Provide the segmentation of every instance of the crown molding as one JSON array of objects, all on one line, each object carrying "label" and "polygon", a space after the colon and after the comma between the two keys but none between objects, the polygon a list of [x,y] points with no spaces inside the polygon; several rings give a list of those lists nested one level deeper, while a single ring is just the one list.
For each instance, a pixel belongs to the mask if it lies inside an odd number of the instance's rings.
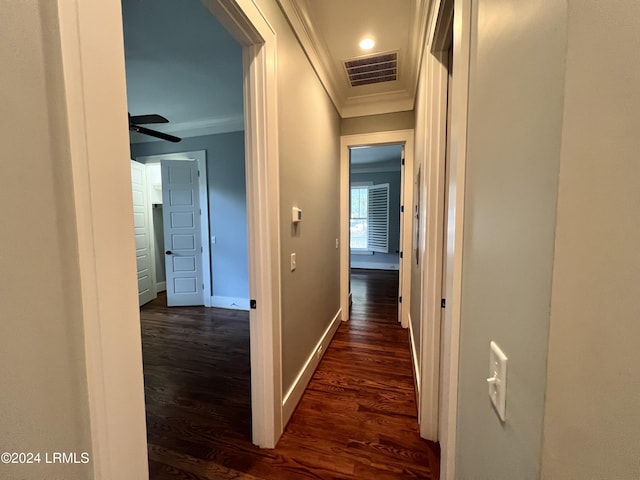
[{"label": "crown molding", "polygon": [[347,99],[342,108],[342,118],[349,118],[361,116],[381,114],[405,111],[413,110],[415,98],[410,93],[405,90],[400,90],[392,92],[382,93],[351,97]]},{"label": "crown molding", "polygon": [[331,61],[327,52],[327,49],[320,37],[317,33],[307,13],[296,0],[277,0],[285,16],[289,22],[297,38],[317,75],[338,112],[341,113],[341,108],[343,100],[339,94],[339,86],[340,82],[331,66]]},{"label": "crown molding", "polygon": [[422,53],[426,39],[427,21],[433,0],[413,0],[413,20],[410,29],[409,43],[403,59],[402,71],[407,79],[406,88],[397,91],[367,95],[348,95],[341,86],[346,86],[341,70],[336,69],[324,41],[311,20],[303,0],[276,0],[283,12],[319,79],[341,117],[346,118],[368,115],[384,114],[413,109],[418,82]]}]

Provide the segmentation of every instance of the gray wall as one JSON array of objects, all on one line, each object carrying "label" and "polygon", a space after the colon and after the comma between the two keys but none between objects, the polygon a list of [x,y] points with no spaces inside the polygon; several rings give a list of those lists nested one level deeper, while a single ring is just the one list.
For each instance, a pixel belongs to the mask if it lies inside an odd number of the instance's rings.
[{"label": "gray wall", "polygon": [[414,128],[414,111],[406,111],[404,112],[399,112],[348,118],[341,119],[341,135],[363,134],[387,131],[410,129]]},{"label": "gray wall", "polygon": [[[561,134],[566,42],[566,3],[541,0],[479,0],[474,9],[472,20],[463,267],[456,470],[456,480],[525,480],[539,479],[546,376],[546,364]],[[487,386],[489,345],[494,340],[509,358],[508,369],[506,423],[501,423],[490,403]]]},{"label": "gray wall", "polygon": [[[71,170],[55,2],[25,0],[2,3],[3,40],[0,44],[0,57],[5,63],[0,80],[0,103],[2,107],[0,130],[5,158],[0,162],[2,233],[0,241],[0,377],[2,384],[0,398],[1,451],[14,452],[91,451],[83,324]],[[0,479],[38,478],[91,479],[91,465],[46,464],[43,457],[41,464],[17,465],[0,464]]]},{"label": "gray wall", "polygon": [[351,182],[373,182],[374,185],[389,183],[389,253],[376,253],[375,251],[373,255],[363,255],[351,254],[351,268],[365,268],[398,269],[399,265],[400,236],[400,211],[401,171],[393,172],[361,173],[352,173],[350,178]]},{"label": "gray wall", "polygon": [[637,58],[640,47],[640,3],[635,0],[598,1],[594,0],[569,0],[567,67],[563,134],[548,365],[548,377],[544,431],[543,479],[603,479],[630,480],[640,478],[640,297],[637,292],[640,282],[640,220],[640,163],[637,158],[640,147],[640,65]]},{"label": "gray wall", "polygon": [[216,236],[216,243],[212,246],[212,261],[213,295],[227,297],[249,299],[246,197],[245,171],[244,132],[233,132],[222,134],[185,138],[178,144],[163,141],[132,144],[132,153],[134,157],[199,150],[206,150],[209,193],[210,235]]},{"label": "gray wall", "polygon": [[[275,0],[258,0],[258,4],[277,33],[279,112],[281,273],[282,315],[282,368],[284,393],[290,387],[339,309],[339,250],[335,248],[335,241],[339,236],[339,166],[340,118]],[[303,209],[303,221],[294,229],[290,220],[293,205]],[[290,272],[290,254],[295,252],[297,256],[297,270]]]}]

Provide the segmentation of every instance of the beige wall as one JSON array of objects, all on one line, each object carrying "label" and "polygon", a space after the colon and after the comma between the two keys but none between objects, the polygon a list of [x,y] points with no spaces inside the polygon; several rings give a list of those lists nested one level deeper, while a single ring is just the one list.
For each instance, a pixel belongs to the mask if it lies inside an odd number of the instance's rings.
[{"label": "beige wall", "polygon": [[373,133],[386,131],[414,129],[414,111],[406,111],[404,112],[398,112],[358,117],[345,118],[341,120],[341,135],[347,135]]},{"label": "beige wall", "polygon": [[0,411],[0,452],[42,452],[42,463],[29,465],[0,465],[0,479],[48,478],[86,479],[91,477],[91,465],[53,465],[45,463],[44,452],[92,452],[90,436],[77,250],[69,152],[64,127],[66,123],[63,97],[55,2],[23,1],[4,2],[2,6],[3,39],[0,43],[0,56],[3,60],[3,72],[0,76],[1,115],[0,130],[4,152],[0,164],[2,219],[0,242]]},{"label": "beige wall", "polygon": [[638,154],[640,150],[640,65],[637,60],[640,49],[640,4],[635,0],[598,1],[594,0],[569,0],[567,67],[555,258],[549,348],[542,477],[546,479],[605,479],[628,480],[640,478],[640,297],[637,292],[640,281],[640,216],[640,165]]},{"label": "beige wall", "polygon": [[[543,0],[477,0],[472,19],[467,145],[459,384],[456,465],[456,480],[526,480],[539,478],[546,371],[547,342],[551,288],[564,83],[566,36],[566,4]],[[508,356],[506,423],[502,424],[490,403],[487,387],[489,344],[493,339]]]},{"label": "beige wall", "polygon": [[[334,244],[339,235],[339,214],[340,118],[279,8],[274,0],[261,0],[259,4],[277,33],[278,57],[280,180],[281,226],[282,348],[283,393],[288,391],[329,324],[339,310],[339,251]],[[295,229],[291,222],[291,209],[295,205],[303,210],[303,220]],[[296,253],[297,267],[294,273],[290,271],[290,253]]]}]

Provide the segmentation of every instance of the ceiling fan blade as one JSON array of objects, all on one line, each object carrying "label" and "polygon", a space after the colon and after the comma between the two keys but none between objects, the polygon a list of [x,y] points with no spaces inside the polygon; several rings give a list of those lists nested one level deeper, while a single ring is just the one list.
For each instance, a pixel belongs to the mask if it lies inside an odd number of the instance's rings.
[{"label": "ceiling fan blade", "polygon": [[169,120],[162,116],[157,114],[149,114],[145,115],[130,116],[129,118],[131,123],[136,124],[152,124],[165,123],[169,123]]},{"label": "ceiling fan blade", "polygon": [[164,140],[176,143],[181,141],[182,139],[178,137],[168,134],[136,125],[130,125],[130,130]]}]

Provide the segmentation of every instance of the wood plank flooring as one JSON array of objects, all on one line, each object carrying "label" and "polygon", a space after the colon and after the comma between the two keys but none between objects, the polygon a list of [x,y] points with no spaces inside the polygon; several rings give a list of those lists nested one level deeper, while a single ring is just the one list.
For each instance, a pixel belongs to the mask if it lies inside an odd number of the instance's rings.
[{"label": "wood plank flooring", "polygon": [[407,331],[396,322],[397,272],[354,270],[352,274],[353,307],[351,320],[340,326],[276,449],[261,450],[251,444],[249,333],[247,312],[197,307],[165,307],[167,300],[163,296],[141,309],[150,476],[151,480],[196,479],[294,480],[299,479],[439,479],[439,446],[419,438]]}]

